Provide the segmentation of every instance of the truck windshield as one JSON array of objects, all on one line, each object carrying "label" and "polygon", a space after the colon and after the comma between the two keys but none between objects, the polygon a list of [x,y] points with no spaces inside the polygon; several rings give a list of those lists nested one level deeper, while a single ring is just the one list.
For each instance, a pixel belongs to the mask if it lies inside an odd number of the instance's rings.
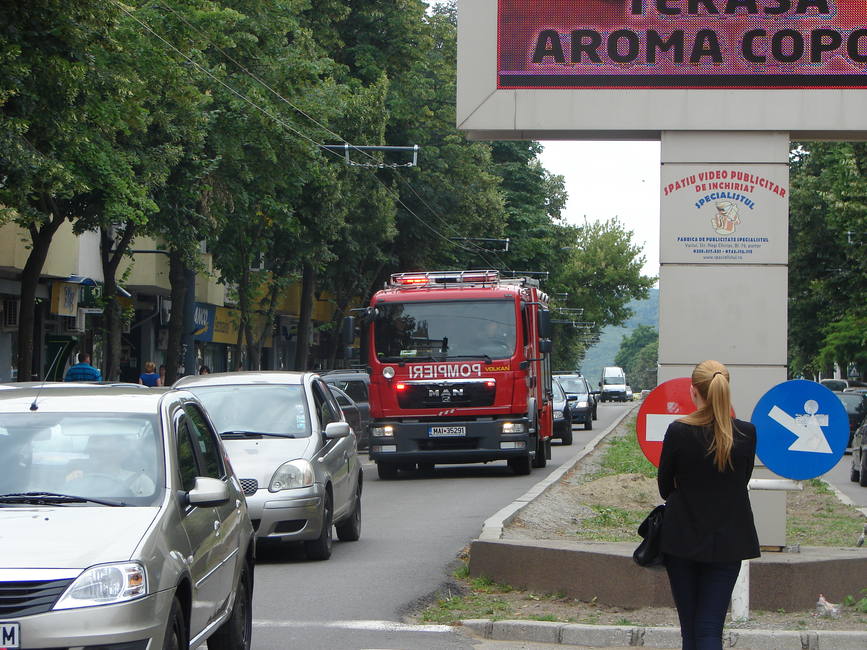
[{"label": "truck windshield", "polygon": [[437,360],[471,358],[506,359],[513,355],[516,343],[515,305],[509,301],[501,300],[471,301],[460,301],[388,303],[378,305],[379,314],[374,324],[375,352],[379,361],[398,361],[416,359]]}]

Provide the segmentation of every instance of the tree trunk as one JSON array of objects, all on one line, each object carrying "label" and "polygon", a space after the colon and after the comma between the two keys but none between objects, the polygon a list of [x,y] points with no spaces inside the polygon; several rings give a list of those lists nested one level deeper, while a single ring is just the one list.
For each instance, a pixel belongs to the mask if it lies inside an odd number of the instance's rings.
[{"label": "tree trunk", "polygon": [[108,229],[100,227],[100,253],[103,276],[104,326],[106,345],[105,366],[103,376],[106,381],[120,381],[120,364],[122,341],[122,311],[117,298],[118,288],[116,276],[118,266],[134,235],[135,225],[128,221],[120,238],[116,241]]},{"label": "tree trunk", "polygon": [[21,292],[19,305],[17,371],[17,381],[31,381],[33,377],[35,309],[37,288],[53,237],[66,218],[54,212],[51,220],[40,227],[30,226],[31,249],[21,275]]},{"label": "tree trunk", "polygon": [[316,269],[311,263],[307,262],[303,265],[302,287],[300,299],[299,318],[297,333],[295,360],[295,370],[307,370],[309,362],[309,341],[312,324],[312,318],[313,302],[316,283]]},{"label": "tree trunk", "polygon": [[171,315],[168,327],[168,336],[166,356],[166,376],[165,385],[170,386],[177,380],[181,354],[181,342],[183,333],[184,307],[186,292],[185,267],[181,255],[178,251],[172,250],[169,255],[170,261],[169,275],[171,287],[171,298],[172,304]]}]

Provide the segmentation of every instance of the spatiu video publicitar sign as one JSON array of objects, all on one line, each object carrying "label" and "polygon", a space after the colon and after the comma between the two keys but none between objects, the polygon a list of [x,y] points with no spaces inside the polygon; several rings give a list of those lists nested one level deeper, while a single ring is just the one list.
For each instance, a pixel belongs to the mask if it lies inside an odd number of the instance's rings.
[{"label": "spatiu video publicitar sign", "polygon": [[499,0],[497,32],[498,88],[867,88],[867,19],[863,0]]}]

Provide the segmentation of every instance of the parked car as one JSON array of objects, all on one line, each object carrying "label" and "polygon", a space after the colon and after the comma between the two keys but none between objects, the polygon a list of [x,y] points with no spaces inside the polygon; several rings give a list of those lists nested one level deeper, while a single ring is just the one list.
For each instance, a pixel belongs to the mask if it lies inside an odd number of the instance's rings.
[{"label": "parked car", "polygon": [[563,445],[571,445],[573,441],[572,430],[571,403],[556,376],[552,381],[553,401],[554,433],[553,437],[560,439]]},{"label": "parked car", "polygon": [[369,375],[363,370],[344,369],[331,371],[321,374],[323,381],[332,386],[336,386],[345,392],[354,402],[358,408],[361,425],[355,432],[358,442],[359,449],[367,449],[369,445],[370,429],[371,424],[369,396]]},{"label": "parked car", "polygon": [[581,374],[556,374],[556,378],[560,383],[567,396],[576,398],[570,401],[570,408],[573,423],[583,423],[585,430],[591,430],[597,407],[594,396],[586,379]]},{"label": "parked car", "polygon": [[867,421],[857,429],[853,438],[852,447],[852,460],[850,478],[851,482],[857,482],[863,487],[867,487]]},{"label": "parked car", "polygon": [[[349,395],[335,385],[327,385],[338,404],[346,420],[354,432],[361,431],[363,427],[359,408]],[[356,434],[356,446],[359,447],[358,434]]]},{"label": "parked car", "polygon": [[824,386],[835,392],[842,391],[849,387],[849,383],[847,380],[839,379],[829,379],[822,379],[818,382]]},{"label": "parked car", "polygon": [[188,648],[207,642],[209,649],[247,649],[251,647],[254,534],[240,485],[226,458],[226,453],[199,401],[190,393],[143,390],[139,387],[73,385],[0,390],[0,457],[5,462],[0,481],[0,530],[11,532],[0,536],[0,646],[15,648]]},{"label": "parked car", "polygon": [[841,401],[846,409],[849,420],[850,430],[847,445],[847,449],[852,447],[853,436],[855,432],[867,416],[867,394],[852,392],[834,391]]},{"label": "parked car", "polygon": [[331,392],[318,375],[308,372],[261,371],[256,372],[218,373],[181,378],[173,387],[191,391],[201,400],[219,432],[246,495],[248,507],[258,539],[303,543],[307,557],[313,560],[326,560],[331,556],[334,527],[341,541],[357,541],[361,532],[362,469],[356,450],[355,436]]},{"label": "parked car", "polygon": [[630,386],[626,385],[626,400],[629,401],[633,401],[634,397],[633,392]]}]

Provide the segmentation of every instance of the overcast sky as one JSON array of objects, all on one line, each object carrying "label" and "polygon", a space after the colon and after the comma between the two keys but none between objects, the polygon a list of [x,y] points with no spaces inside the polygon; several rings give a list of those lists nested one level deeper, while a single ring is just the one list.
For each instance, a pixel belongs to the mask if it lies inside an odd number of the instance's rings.
[{"label": "overcast sky", "polygon": [[587,221],[609,220],[615,216],[629,230],[633,231],[633,242],[643,248],[645,259],[643,274],[657,276],[659,264],[660,142],[601,142],[543,141],[544,151],[540,158],[547,171],[565,176],[568,199],[565,215],[568,222],[579,225]]}]

